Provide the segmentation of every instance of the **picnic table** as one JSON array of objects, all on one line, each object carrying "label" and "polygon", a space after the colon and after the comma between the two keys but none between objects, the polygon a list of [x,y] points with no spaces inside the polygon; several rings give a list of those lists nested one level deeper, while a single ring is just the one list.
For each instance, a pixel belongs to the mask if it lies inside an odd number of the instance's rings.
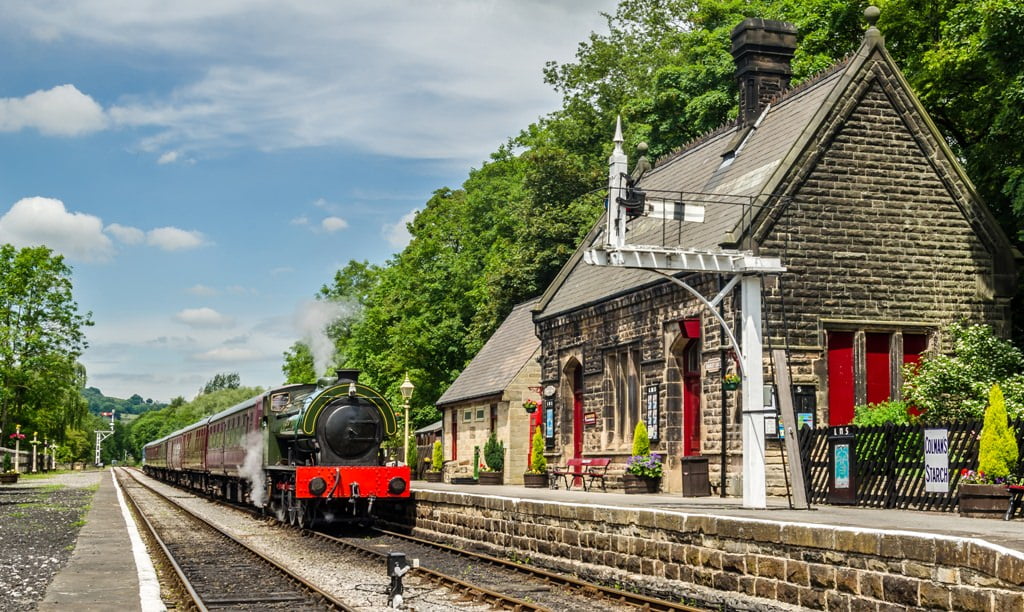
[{"label": "picnic table", "polygon": [[579,482],[586,492],[592,488],[594,481],[599,481],[603,492],[607,490],[605,481],[607,469],[611,462],[609,458],[575,458],[568,460],[565,466],[555,466],[550,472],[551,488],[558,488],[558,480],[562,479],[566,490],[570,490],[575,483]]}]

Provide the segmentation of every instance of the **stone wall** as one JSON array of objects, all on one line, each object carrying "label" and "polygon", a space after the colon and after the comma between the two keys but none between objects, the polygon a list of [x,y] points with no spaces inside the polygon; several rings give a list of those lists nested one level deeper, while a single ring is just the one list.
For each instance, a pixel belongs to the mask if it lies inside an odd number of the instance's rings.
[{"label": "stone wall", "polygon": [[588,579],[644,588],[668,597],[693,597],[712,602],[725,602],[739,609],[766,609],[764,599],[805,608],[826,610],[869,610],[921,608],[943,610],[1004,612],[1024,609],[1024,556],[980,541],[930,535],[697,515],[653,509],[628,509],[475,495],[463,493],[418,491],[411,509],[414,531],[503,557],[513,555],[534,565],[578,573]]}]

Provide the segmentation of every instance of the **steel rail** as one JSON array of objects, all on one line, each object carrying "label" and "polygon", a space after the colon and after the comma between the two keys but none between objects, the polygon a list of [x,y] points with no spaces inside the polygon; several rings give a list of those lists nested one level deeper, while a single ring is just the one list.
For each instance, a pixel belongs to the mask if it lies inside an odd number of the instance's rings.
[{"label": "steel rail", "polygon": [[248,551],[262,561],[274,568],[288,579],[303,588],[311,592],[314,596],[322,598],[329,607],[346,612],[356,612],[354,608],[330,595],[294,573],[279,563],[226,532],[208,520],[195,514],[179,502],[163,494],[148,484],[138,479],[134,473],[126,471],[134,482],[150,491],[163,500],[184,512],[191,517],[199,521],[242,548]]},{"label": "steel rail", "polygon": [[[126,499],[137,517],[141,519],[148,535],[152,540],[157,543],[162,557],[172,568],[178,584],[192,601],[182,603],[193,606],[201,612],[208,612],[208,608],[203,603],[201,598],[186,575],[149,519],[142,511],[133,494],[129,492],[128,487],[122,487]],[[119,474],[122,470],[114,470]]]}]

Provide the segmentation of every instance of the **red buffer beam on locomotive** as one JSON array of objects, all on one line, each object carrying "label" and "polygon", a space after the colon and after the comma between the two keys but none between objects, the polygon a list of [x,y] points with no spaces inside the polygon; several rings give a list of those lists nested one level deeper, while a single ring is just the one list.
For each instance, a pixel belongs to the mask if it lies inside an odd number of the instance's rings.
[{"label": "red buffer beam on locomotive", "polygon": [[145,470],[153,476],[237,502],[249,502],[294,525],[304,526],[315,521],[337,522],[348,521],[367,522],[372,519],[374,503],[406,501],[410,495],[410,471],[407,465],[385,465],[381,444],[384,439],[397,433],[395,413],[385,398],[375,390],[358,382],[358,370],[337,370],[337,378],[322,379],[319,384],[293,385],[275,388],[144,446]]}]

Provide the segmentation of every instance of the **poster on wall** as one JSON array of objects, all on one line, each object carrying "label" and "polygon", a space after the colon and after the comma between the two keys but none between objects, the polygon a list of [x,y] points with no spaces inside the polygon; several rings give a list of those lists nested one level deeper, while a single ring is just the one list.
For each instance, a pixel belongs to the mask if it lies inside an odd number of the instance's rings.
[{"label": "poster on wall", "polygon": [[647,385],[645,392],[645,423],[648,433],[649,440],[659,440],[659,387],[657,384]]}]

